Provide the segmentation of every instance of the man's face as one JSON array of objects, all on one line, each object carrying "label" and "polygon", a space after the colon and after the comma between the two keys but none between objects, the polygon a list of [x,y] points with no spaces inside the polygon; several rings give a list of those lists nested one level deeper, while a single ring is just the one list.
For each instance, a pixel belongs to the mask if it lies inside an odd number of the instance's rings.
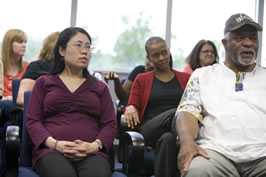
[{"label": "man's face", "polygon": [[244,69],[242,68],[247,68],[255,63],[258,49],[257,32],[257,31],[254,27],[250,26],[245,26],[235,31],[227,33],[224,39],[223,40],[223,44],[225,48],[226,52],[227,60],[231,60],[229,61],[235,68]]}]

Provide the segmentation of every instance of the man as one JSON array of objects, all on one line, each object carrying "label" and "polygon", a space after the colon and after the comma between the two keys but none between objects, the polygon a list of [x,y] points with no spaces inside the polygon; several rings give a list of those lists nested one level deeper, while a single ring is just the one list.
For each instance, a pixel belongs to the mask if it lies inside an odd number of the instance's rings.
[{"label": "man", "polygon": [[225,24],[223,44],[225,49],[225,60],[223,64],[217,64],[199,69],[192,74],[177,111],[177,131],[179,136],[180,148],[178,159],[179,168],[182,176],[191,177],[266,177],[266,171],[266,84],[265,80],[266,76],[266,70],[256,65],[256,60],[258,48],[258,31],[262,31],[262,27],[245,14],[235,14],[230,17]]}]

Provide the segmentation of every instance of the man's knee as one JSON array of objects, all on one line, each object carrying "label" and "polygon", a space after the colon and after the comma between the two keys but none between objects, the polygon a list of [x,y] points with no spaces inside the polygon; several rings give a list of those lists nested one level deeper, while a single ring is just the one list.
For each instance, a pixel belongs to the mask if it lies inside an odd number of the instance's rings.
[{"label": "man's knee", "polygon": [[191,163],[188,171],[186,176],[184,177],[207,177],[205,176],[211,177],[215,177],[215,169],[213,165],[206,159],[200,156],[194,158]]}]

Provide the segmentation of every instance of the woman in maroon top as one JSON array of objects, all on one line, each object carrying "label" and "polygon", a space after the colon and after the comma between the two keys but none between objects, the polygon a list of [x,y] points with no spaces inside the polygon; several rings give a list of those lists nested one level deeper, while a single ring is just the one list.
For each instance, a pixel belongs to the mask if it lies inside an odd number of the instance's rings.
[{"label": "woman in maroon top", "polygon": [[112,176],[107,154],[112,145],[116,132],[115,114],[112,101],[107,86],[90,75],[87,68],[91,55],[92,48],[90,35],[84,29],[75,27],[71,27],[62,31],[54,48],[54,68],[52,74],[43,76],[37,80],[33,90],[28,112],[27,130],[32,140],[33,146],[33,160],[34,168],[41,177],[105,177]]},{"label": "woman in maroon top", "polygon": [[146,144],[155,147],[156,151],[156,157],[154,169],[155,169],[154,173],[156,177],[175,177],[177,174],[177,152],[175,135],[170,132],[171,126],[171,122],[183,93],[183,91],[189,78],[188,74],[177,71],[171,68],[170,61],[170,52],[164,39],[157,37],[151,37],[147,41],[145,46],[147,57],[152,63],[154,68],[153,71],[148,72],[138,75],[134,81],[130,93],[128,104],[125,113],[125,118],[129,127],[133,128],[137,127],[144,137]]}]

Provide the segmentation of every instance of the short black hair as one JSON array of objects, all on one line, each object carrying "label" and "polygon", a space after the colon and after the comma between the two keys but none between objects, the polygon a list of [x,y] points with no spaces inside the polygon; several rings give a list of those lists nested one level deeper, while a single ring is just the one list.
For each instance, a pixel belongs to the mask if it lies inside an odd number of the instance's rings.
[{"label": "short black hair", "polygon": [[[146,41],[145,46],[146,55],[149,56],[149,48],[152,43],[157,42],[162,42],[166,44],[166,42],[163,38],[156,36],[152,36],[154,37],[151,37]],[[171,70],[173,66],[173,58],[171,52],[170,54],[170,59],[169,63]]]}]

